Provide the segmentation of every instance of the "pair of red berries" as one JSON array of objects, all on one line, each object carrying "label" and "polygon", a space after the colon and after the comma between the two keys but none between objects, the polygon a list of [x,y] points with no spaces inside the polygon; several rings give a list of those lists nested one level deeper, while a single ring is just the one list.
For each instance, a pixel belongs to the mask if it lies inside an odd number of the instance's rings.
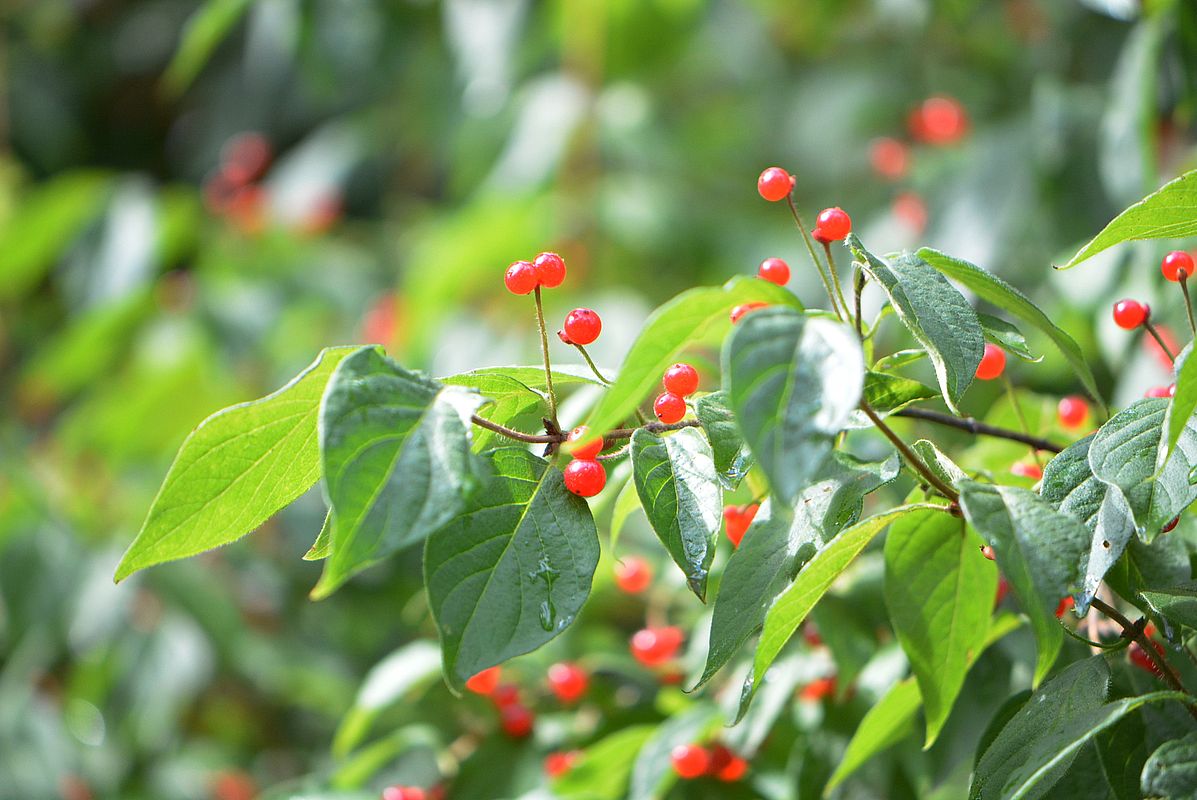
[{"label": "pair of red berries", "polygon": [[[812,235],[816,240],[825,243],[842,240],[851,232],[851,221],[849,215],[837,206],[823,210],[818,216]],[[757,184],[758,192],[766,201],[777,202],[789,198],[795,185],[795,177],[780,167],[769,167],[760,173]]]},{"label": "pair of red berries", "polygon": [[504,278],[505,287],[515,295],[527,295],[539,287],[554,288],[558,286],[564,281],[566,274],[566,266],[564,260],[558,254],[551,252],[542,252],[531,262],[522,260],[514,262],[507,269]]},{"label": "pair of red berries", "polygon": [[663,375],[663,384],[664,390],[654,401],[654,413],[662,423],[672,424],[680,421],[686,415],[686,403],[684,398],[694,393],[698,389],[699,379],[697,371],[690,364],[678,363],[668,368]]},{"label": "pair of red berries", "polygon": [[574,458],[564,469],[564,480],[567,490],[581,497],[592,497],[600,493],[605,486],[607,478],[605,468],[597,459],[605,443],[603,437],[590,435],[586,426],[578,426],[566,438],[566,447]]},{"label": "pair of red berries", "polygon": [[753,503],[741,506],[729,505],[725,507],[723,513],[726,535],[736,549],[738,547],[759,509],[759,504]]},{"label": "pair of red berries", "polygon": [[691,780],[708,775],[724,782],[734,782],[739,780],[747,773],[748,763],[723,745],[716,745],[709,749],[697,744],[692,743],[675,746],[671,751],[670,760],[675,773],[684,780]]},{"label": "pair of red berries", "polygon": [[518,688],[513,685],[499,685],[501,674],[501,667],[495,666],[484,670],[471,677],[466,683],[466,688],[473,692],[490,698],[499,710],[501,727],[506,734],[514,738],[524,738],[532,732],[535,718],[533,712],[521,702]]},{"label": "pair of red berries", "polygon": [[638,594],[644,592],[652,584],[653,572],[651,565],[641,557],[630,556],[615,564],[615,578],[617,586],[627,594]]},{"label": "pair of red berries", "polygon": [[593,343],[601,333],[602,327],[601,317],[594,310],[586,308],[574,308],[566,317],[563,327],[558,333],[559,338],[566,344],[573,345],[587,345]]},{"label": "pair of red berries", "polygon": [[634,658],[644,666],[653,667],[660,666],[673,658],[683,642],[684,635],[680,628],[668,626],[659,628],[649,627],[636,632],[630,640],[630,651]]},{"label": "pair of red berries", "polygon": [[982,380],[992,380],[1000,377],[1004,370],[1006,363],[1006,353],[998,346],[991,343],[985,343],[984,352],[975,373],[976,378]]}]

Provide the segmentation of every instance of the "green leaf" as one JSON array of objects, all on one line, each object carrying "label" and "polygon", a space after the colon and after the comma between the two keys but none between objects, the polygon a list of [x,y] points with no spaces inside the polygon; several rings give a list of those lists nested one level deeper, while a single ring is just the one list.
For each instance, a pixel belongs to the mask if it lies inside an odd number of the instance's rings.
[{"label": "green leaf", "polygon": [[854,234],[849,234],[847,242],[855,257],[875,281],[884,289],[903,324],[927,351],[931,359],[946,403],[955,412],[960,414],[958,402],[973,380],[984,351],[984,335],[975,311],[957,289],[919,257],[905,253],[888,264],[867,251]]},{"label": "green leaf", "polygon": [[1191,582],[1186,584],[1165,589],[1142,591],[1142,597],[1156,612],[1181,625],[1197,629],[1197,582]]},{"label": "green leaf", "polygon": [[1054,613],[1059,600],[1070,593],[1078,580],[1079,565],[1089,546],[1090,536],[1082,524],[1072,517],[1060,513],[1032,492],[1020,488],[983,485],[970,480],[959,483],[961,506],[969,522],[994,549],[997,563],[1030,620],[1039,648],[1034,680],[1036,686],[1047,674],[1061,649],[1063,633]]},{"label": "green leaf", "polygon": [[1043,356],[1036,356],[1030,351],[1025,338],[1019,329],[1007,321],[988,314],[978,313],[977,317],[982,327],[986,341],[996,344],[1008,352],[1025,361],[1036,363],[1043,360]]},{"label": "green leaf", "polygon": [[951,279],[956,281],[985,301],[1005,311],[1048,336],[1066,359],[1090,395],[1104,408],[1096,382],[1084,354],[1071,336],[1058,326],[1024,294],[1000,278],[976,265],[929,248],[922,248],[917,252],[918,257]]},{"label": "green leaf", "polygon": [[1141,789],[1145,797],[1189,798],[1197,796],[1197,733],[1190,733],[1182,738],[1167,741],[1153,752],[1144,766],[1141,777]]},{"label": "green leaf", "polygon": [[196,554],[229,543],[250,532],[309,489],[322,474],[317,439],[317,421],[321,396],[335,368],[355,348],[330,348],[323,351],[312,364],[282,388],[268,396],[222,410],[202,422],[185,440],[138,534],[116,569],[115,580],[120,581],[142,568]]},{"label": "green leaf", "polygon": [[170,95],[177,95],[186,90],[206,64],[212,54],[250,7],[250,0],[209,0],[188,19],[182,32],[180,45],[163,75],[163,84]]},{"label": "green leaf", "polygon": [[1197,234],[1197,217],[1192,212],[1197,203],[1197,170],[1183,174],[1120,213],[1096,236],[1081,248],[1061,269],[1068,269],[1117,244],[1134,240],[1183,238]]},{"label": "green leaf", "polygon": [[650,525],[686,577],[689,588],[705,603],[707,582],[722,519],[722,492],[715,469],[712,450],[704,435],[692,427],[661,435],[655,434],[644,428],[638,428],[631,438],[631,455],[635,485]]},{"label": "green leaf", "polygon": [[957,482],[968,479],[967,474],[932,442],[924,439],[916,441],[912,446],[913,450],[918,454],[928,468],[939,478],[949,485],[954,486]]},{"label": "green leaf", "polygon": [[1163,454],[1164,458],[1170,457],[1186,428],[1192,426],[1194,413],[1197,409],[1197,358],[1186,357],[1179,367],[1175,384],[1175,394],[1170,403],[1166,424],[1167,436]]},{"label": "green leaf", "polygon": [[718,726],[719,718],[717,709],[708,705],[699,705],[685,712],[672,716],[662,723],[640,750],[633,768],[627,800],[656,800],[665,796],[677,778],[670,761],[670,752],[675,746],[704,740],[710,730]]},{"label": "green leaf", "polygon": [[466,492],[476,481],[467,431],[469,415],[483,399],[460,387],[447,387],[403,368],[375,348],[367,346],[345,359],[331,378],[322,402],[320,433],[326,493],[331,510],[332,552],[312,597],[325,598],[352,575],[412,544],[418,543],[463,510]]},{"label": "green leaf", "polygon": [[718,391],[701,397],[694,403],[696,415],[711,444],[715,465],[720,481],[726,489],[735,490],[751,466],[751,458],[746,449],[733,413],[729,405],[726,392]]},{"label": "green leaf", "polygon": [[558,635],[572,622],[587,598],[599,555],[596,527],[586,502],[566,490],[561,472],[521,448],[501,448],[488,454],[491,474],[470,498],[467,508],[426,540],[424,559],[425,583],[432,613],[440,633],[446,679],[451,687],[459,692],[466,680],[482,670],[537,648]]},{"label": "green leaf", "polygon": [[935,742],[962,687],[973,654],[985,640],[997,581],[997,571],[980,551],[962,519],[938,512],[923,511],[901,518],[893,523],[885,539],[885,598],[892,625],[916,675],[927,718],[926,748]]},{"label": "green leaf", "polygon": [[743,688],[741,708],[746,707],[756,685],[760,683],[765,673],[814,606],[823,596],[839,576],[874,537],[892,522],[906,514],[922,509],[946,512],[942,507],[925,504],[913,504],[898,507],[866,519],[845,530],[827,546],[815,555],[799,574],[793,584],[780,595],[767,612],[754,660],[753,671]]},{"label": "green leaf", "polygon": [[302,558],[306,561],[319,561],[327,558],[332,553],[332,515],[330,511],[325,514],[325,519],[315,541]]},{"label": "green leaf", "polygon": [[440,669],[440,652],[435,643],[425,640],[416,640],[396,650],[370,669],[357,693],[353,705],[341,721],[333,741],[332,752],[335,757],[343,757],[357,747],[368,733],[372,724],[380,714],[400,701],[419,685],[432,679]]},{"label": "green leaf", "polygon": [[927,351],[922,348],[911,348],[894,352],[877,360],[871,369],[876,372],[888,372],[917,362],[927,357]]},{"label": "green leaf", "polygon": [[654,311],[629,351],[617,377],[595,407],[587,424],[594,433],[604,433],[621,425],[659,384],[664,370],[676,361],[678,355],[696,340],[712,331],[727,330],[730,326],[729,313],[735,306],[750,302],[762,302],[802,310],[801,303],[788,290],[763,280],[752,278],[735,278],[722,287],[695,288],[678,295]]},{"label": "green leaf", "polygon": [[564,800],[619,800],[625,797],[629,778],[636,755],[655,732],[655,725],[639,725],[621,729],[607,736],[584,750],[578,760],[570,770],[552,783],[553,795]]},{"label": "green leaf", "polygon": [[880,416],[884,417],[914,403],[939,397],[939,392],[915,380],[886,373],[870,371],[866,373],[863,393],[867,402]]},{"label": "green leaf", "polygon": [[823,319],[810,319],[790,309],[762,309],[743,318],[723,346],[723,381],[740,430],[775,494],[792,504],[831,451],[835,436],[844,428],[860,401],[864,376],[863,355],[854,333],[842,324]]}]

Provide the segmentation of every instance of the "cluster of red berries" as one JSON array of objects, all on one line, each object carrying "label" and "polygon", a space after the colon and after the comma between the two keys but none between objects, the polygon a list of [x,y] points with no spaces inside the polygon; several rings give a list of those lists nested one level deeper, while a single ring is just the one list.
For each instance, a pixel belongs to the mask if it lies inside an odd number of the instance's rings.
[{"label": "cluster of red berries", "polygon": [[749,763],[722,744],[716,744],[708,748],[698,744],[680,744],[673,748],[670,755],[671,763],[675,773],[684,780],[691,780],[706,776],[712,777],[723,782],[735,782],[741,780],[747,772]]},{"label": "cluster of red berries", "polygon": [[601,436],[592,436],[586,426],[579,426],[571,431],[566,440],[566,448],[574,458],[564,469],[564,479],[566,488],[571,492],[582,497],[592,497],[600,493],[606,484],[606,470],[597,459],[606,442]]},{"label": "cluster of red berries", "polygon": [[738,547],[759,509],[759,504],[752,503],[743,506],[729,505],[724,508],[723,515],[726,534],[734,548]]},{"label": "cluster of red berries", "polygon": [[515,295],[526,295],[541,287],[554,288],[558,286],[564,281],[566,274],[566,266],[564,260],[558,254],[551,252],[541,252],[532,262],[521,260],[513,262],[506,271],[504,281],[506,288]]},{"label": "cluster of red berries", "polygon": [[532,733],[535,721],[535,713],[522,702],[519,688],[513,684],[500,684],[501,668],[496,666],[482,671],[471,677],[466,683],[466,688],[475,693],[490,698],[498,710],[500,719],[500,726],[504,733],[512,738],[525,738]]},{"label": "cluster of red berries", "polygon": [[685,416],[687,408],[685,398],[698,390],[699,376],[693,366],[685,363],[678,363],[671,366],[664,372],[662,381],[664,390],[655,400],[653,406],[655,415],[662,423],[671,424],[678,422]]}]

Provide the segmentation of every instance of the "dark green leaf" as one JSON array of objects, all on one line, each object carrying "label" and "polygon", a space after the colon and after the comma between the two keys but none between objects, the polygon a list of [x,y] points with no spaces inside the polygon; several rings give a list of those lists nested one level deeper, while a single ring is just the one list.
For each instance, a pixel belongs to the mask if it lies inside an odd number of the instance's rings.
[{"label": "dark green leaf", "polygon": [[776,495],[792,504],[830,453],[835,437],[849,420],[860,399],[864,377],[863,356],[855,334],[843,325],[823,319],[810,319],[788,308],[758,310],[742,319],[722,350],[724,383],[741,432]]},{"label": "dark green leaf", "polygon": [[1025,361],[1036,363],[1042,361],[1043,356],[1036,356],[1029,350],[1025,337],[1016,327],[1007,321],[984,313],[978,313],[978,319],[983,329],[986,341],[999,345],[1006,351]]},{"label": "dark green leaf", "polygon": [[745,449],[743,440],[725,392],[719,391],[700,397],[695,403],[695,413],[711,444],[716,470],[724,487],[731,490],[736,488],[751,466],[751,458]]},{"label": "dark green leaf", "polygon": [[704,435],[695,428],[686,428],[660,436],[641,427],[632,435],[631,452],[635,485],[650,525],[686,577],[688,586],[700,599],[705,600],[707,582],[722,518],[722,492],[715,469],[711,448]]},{"label": "dark green leaf", "polygon": [[459,690],[467,679],[484,669],[540,647],[563,631],[573,620],[588,596],[599,553],[596,527],[586,502],[565,489],[561,472],[523,449],[501,448],[488,454],[491,473],[471,497],[467,508],[427,539],[424,557],[425,582],[431,609],[441,637],[445,675],[451,687]]},{"label": "dark green leaf", "polygon": [[1165,589],[1143,591],[1142,596],[1156,611],[1174,622],[1197,630],[1197,583],[1186,584]]},{"label": "dark green leaf", "polygon": [[1197,795],[1197,733],[1191,733],[1182,738],[1166,742],[1152,753],[1143,768],[1141,779],[1141,790],[1145,796],[1173,798],[1191,798]]}]

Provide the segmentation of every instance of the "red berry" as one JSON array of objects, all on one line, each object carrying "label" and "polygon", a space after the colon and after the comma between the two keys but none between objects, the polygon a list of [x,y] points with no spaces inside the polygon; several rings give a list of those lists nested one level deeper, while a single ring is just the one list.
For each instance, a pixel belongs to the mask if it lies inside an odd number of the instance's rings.
[{"label": "red berry", "polygon": [[671,762],[674,770],[678,776],[684,779],[693,779],[705,775],[710,765],[710,755],[706,749],[694,744],[683,744],[673,748],[671,752]]},{"label": "red berry", "polygon": [[1169,386],[1158,386],[1149,388],[1144,395],[1147,398],[1164,398],[1171,397],[1170,388]]},{"label": "red berry", "polygon": [[657,666],[673,658],[680,646],[684,638],[680,629],[675,627],[664,627],[662,628],[645,628],[635,633],[631,639],[631,653],[635,659],[646,666]]},{"label": "red berry", "polygon": [[506,271],[504,281],[507,289],[515,295],[525,295],[530,293],[538,286],[538,278],[536,268],[528,261],[516,261],[511,264]]},{"label": "red berry", "polygon": [[382,796],[382,800],[426,800],[429,796],[425,790],[417,787],[392,786],[383,790]]},{"label": "red berry", "polygon": [[544,764],[544,772],[551,778],[556,778],[565,774],[571,770],[581,755],[580,751],[557,752],[550,753],[545,759]]},{"label": "red berry", "polygon": [[[1161,674],[1154,662],[1137,642],[1132,642],[1128,649],[1128,654],[1132,664],[1157,676]],[[1154,629],[1149,625],[1142,630],[1152,647],[1160,656],[1164,656],[1164,648],[1160,643],[1150,639]]]},{"label": "red berry", "polygon": [[1005,352],[997,345],[990,343],[986,343],[983,356],[976,370],[975,377],[981,380],[993,380],[1000,376],[1004,370],[1006,359]]},{"label": "red berry", "polygon": [[759,509],[759,504],[750,504],[745,506],[736,506],[730,505],[725,508],[723,513],[727,535],[734,547],[738,547],[756,514]]},{"label": "red berry", "polygon": [[795,181],[794,177],[779,167],[771,167],[764,170],[758,178],[758,191],[763,198],[772,202],[780,201],[789,196],[793,188]]},{"label": "red berry", "polygon": [[518,686],[514,684],[502,684],[494,689],[490,696],[491,700],[497,708],[501,709],[508,706],[520,704],[520,691]]},{"label": "red berry", "polygon": [[791,274],[789,266],[783,259],[774,257],[766,259],[760,263],[758,271],[758,276],[763,279],[778,285],[783,286],[789,282]]},{"label": "red berry", "polygon": [[1123,299],[1114,304],[1113,311],[1113,319],[1119,327],[1129,330],[1139,327],[1149,318],[1150,310],[1149,305],[1130,299]]},{"label": "red berry", "polygon": [[606,473],[602,464],[594,460],[574,459],[564,470],[564,479],[566,488],[571,492],[582,497],[592,497],[600,493],[606,484]]},{"label": "red berry", "polygon": [[837,685],[835,675],[814,680],[803,688],[800,694],[802,700],[810,702],[816,702],[826,697],[834,695]]},{"label": "red berry", "polygon": [[1089,414],[1089,406],[1083,397],[1071,395],[1063,398],[1059,401],[1057,411],[1059,422],[1063,427],[1074,429],[1081,427],[1085,424]]},{"label": "red berry", "polygon": [[1011,466],[1011,473],[1017,476],[1037,480],[1041,479],[1043,475],[1042,469],[1039,465],[1032,462],[1017,462]]},{"label": "red berry", "polygon": [[713,773],[718,780],[724,782],[736,782],[742,779],[746,775],[748,768],[748,764],[746,760],[737,756],[733,755],[727,763]]},{"label": "red berry", "polygon": [[1069,596],[1061,599],[1056,608],[1055,615],[1058,618],[1062,618],[1066,612],[1073,608],[1075,604],[1073,597]]},{"label": "red berry", "polygon": [[983,545],[980,549],[983,556],[987,559],[991,561],[995,561],[995,552],[993,547],[989,545]]},{"label": "red berry", "polygon": [[561,662],[552,665],[548,670],[547,677],[550,687],[560,701],[567,704],[575,702],[581,698],[587,692],[589,681],[587,673],[574,663]]},{"label": "red berry", "polygon": [[513,738],[524,738],[531,734],[535,719],[533,712],[522,704],[514,704],[501,708],[500,713],[500,719],[502,730],[509,736]]},{"label": "red berry", "polygon": [[585,308],[576,308],[567,315],[564,325],[564,335],[563,342],[566,338],[570,344],[586,345],[595,341],[601,332],[602,326],[601,319],[595,311]]},{"label": "red berry", "polygon": [[761,302],[751,302],[735,306],[730,313],[730,321],[734,324],[751,311],[764,307],[768,304]]},{"label": "red berry", "polygon": [[1167,533],[1171,531],[1178,525],[1180,518],[1179,514],[1161,528],[1161,533]]},{"label": "red berry", "polygon": [[892,207],[892,212],[897,219],[904,223],[916,233],[920,234],[925,230],[928,220],[928,211],[925,203],[920,195],[912,191],[902,193],[895,198]]},{"label": "red berry", "polygon": [[678,422],[685,416],[686,410],[685,400],[678,395],[668,392],[662,392],[654,402],[654,413],[662,423],[669,424]]},{"label": "red berry", "polygon": [[246,132],[236,135],[227,140],[221,151],[222,171],[233,183],[244,184],[257,180],[264,174],[272,158],[272,148],[265,136],[256,132]]},{"label": "red berry", "polygon": [[637,594],[647,589],[652,582],[653,574],[651,566],[644,559],[631,555],[615,565],[615,577],[618,587],[623,591],[630,594]]},{"label": "red berry", "polygon": [[550,252],[543,252],[538,255],[533,262],[536,269],[537,278],[539,283],[548,288],[554,288],[558,286],[564,281],[566,274],[566,266],[564,261],[558,254]]},{"label": "red berry", "polygon": [[468,690],[481,695],[489,695],[493,693],[500,679],[501,669],[497,666],[493,666],[480,672],[468,679],[465,685]]},{"label": "red berry", "polygon": [[693,366],[685,363],[677,363],[668,368],[665,372],[663,378],[663,385],[666,392],[683,397],[690,395],[698,389],[699,377]]},{"label": "red berry", "polygon": [[566,440],[567,444],[565,448],[575,459],[584,460],[594,460],[604,447],[604,441],[602,437],[589,435],[589,429],[585,426],[579,426],[571,431]]},{"label": "red berry", "polygon": [[968,133],[969,124],[967,113],[962,105],[953,98],[945,96],[933,96],[924,101],[918,109],[911,114],[910,121],[911,133],[917,140],[934,145],[943,145],[957,142]]},{"label": "red berry", "polygon": [[1182,251],[1172,251],[1165,256],[1161,263],[1161,271],[1168,281],[1178,282],[1194,275],[1194,260],[1189,253]]},{"label": "red berry", "polygon": [[838,207],[834,207],[823,210],[816,219],[816,230],[821,231],[826,240],[835,241],[844,239],[851,231],[851,220],[848,214]]},{"label": "red berry", "polygon": [[1010,591],[1010,584],[1004,576],[1000,576],[995,595],[994,603],[995,607],[1000,604]]},{"label": "red berry", "polygon": [[890,180],[896,180],[901,178],[907,173],[909,166],[909,148],[903,143],[891,137],[879,137],[870,143],[869,152],[870,162],[874,171],[879,175]]}]

